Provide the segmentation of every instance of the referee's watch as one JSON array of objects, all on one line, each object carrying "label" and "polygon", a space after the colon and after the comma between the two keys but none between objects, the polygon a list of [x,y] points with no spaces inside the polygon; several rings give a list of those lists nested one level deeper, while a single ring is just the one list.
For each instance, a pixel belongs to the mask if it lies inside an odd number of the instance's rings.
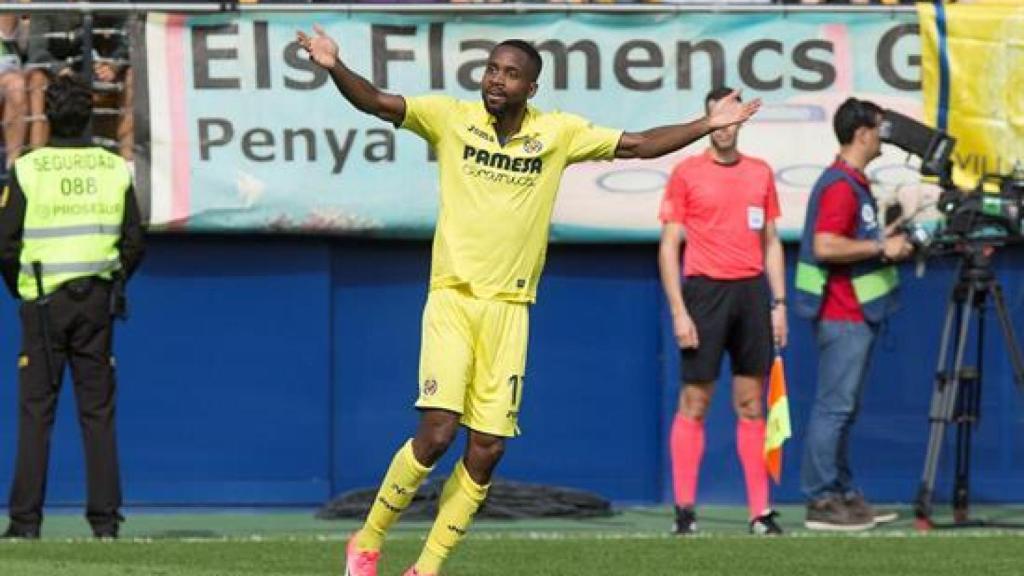
[{"label": "referee's watch", "polygon": [[773,310],[781,306],[784,307],[786,304],[786,299],[784,298],[775,298],[772,300],[771,307]]}]

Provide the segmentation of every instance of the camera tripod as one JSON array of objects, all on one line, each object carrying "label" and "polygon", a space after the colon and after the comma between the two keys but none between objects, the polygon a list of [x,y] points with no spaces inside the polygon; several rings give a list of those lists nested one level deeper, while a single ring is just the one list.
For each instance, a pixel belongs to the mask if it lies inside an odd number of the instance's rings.
[{"label": "camera tripod", "polygon": [[[969,481],[972,433],[980,418],[986,305],[989,296],[994,307],[1017,386],[1024,392],[1024,359],[1016,339],[1001,287],[992,269],[990,258],[984,246],[968,245],[965,249],[956,280],[947,306],[939,353],[934,390],[929,410],[930,434],[923,472],[915,504],[916,528],[923,530],[933,528],[981,526],[1024,528],[1024,525],[970,520],[968,516],[969,498]],[[931,519],[935,478],[947,424],[956,425],[954,493],[952,503],[954,518],[953,524],[936,524]],[[964,366],[964,357],[969,337],[972,317],[976,315],[976,328],[973,333],[976,346],[975,366]],[[949,353],[953,353],[953,365],[949,365]]]}]

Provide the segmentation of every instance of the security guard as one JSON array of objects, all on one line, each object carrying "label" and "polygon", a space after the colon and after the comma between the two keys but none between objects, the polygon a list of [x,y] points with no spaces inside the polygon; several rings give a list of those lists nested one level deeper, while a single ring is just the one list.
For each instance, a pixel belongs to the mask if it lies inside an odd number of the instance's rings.
[{"label": "security guard", "polygon": [[143,252],[141,221],[126,163],[120,157],[90,144],[85,138],[92,114],[92,98],[89,88],[74,76],[57,78],[46,90],[46,112],[53,134],[50,144],[21,157],[15,164],[9,184],[0,195],[0,265],[6,285],[21,302],[22,352],[19,361],[19,424],[16,466],[9,502],[10,525],[3,536],[11,538],[39,538],[51,435],[65,362],[70,362],[84,444],[87,473],[87,518],[96,537],[117,537],[120,521],[121,492],[115,432],[115,366],[112,350],[113,316],[123,308],[123,283],[139,265]]}]

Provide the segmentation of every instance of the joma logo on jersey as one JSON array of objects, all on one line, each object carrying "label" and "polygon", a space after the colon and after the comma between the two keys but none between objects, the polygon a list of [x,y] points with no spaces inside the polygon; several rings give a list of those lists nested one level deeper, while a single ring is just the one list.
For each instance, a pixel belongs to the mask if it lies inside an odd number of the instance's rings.
[{"label": "joma logo on jersey", "polygon": [[489,142],[494,142],[495,138],[483,130],[479,128],[474,125],[468,127],[468,131],[476,136],[485,140]]},{"label": "joma logo on jersey", "polygon": [[493,153],[466,145],[464,148],[463,159],[468,160],[472,159],[476,164],[509,171],[522,173],[539,174],[542,168],[542,160],[539,158],[530,158],[514,157],[501,153]]}]

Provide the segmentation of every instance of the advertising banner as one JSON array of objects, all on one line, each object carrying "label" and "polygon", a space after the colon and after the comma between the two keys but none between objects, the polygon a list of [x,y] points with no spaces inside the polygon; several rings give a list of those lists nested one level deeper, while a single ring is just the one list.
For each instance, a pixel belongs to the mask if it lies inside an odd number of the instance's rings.
[{"label": "advertising banner", "polygon": [[[763,98],[764,108],[740,133],[741,151],[767,160],[775,170],[783,214],[779,227],[790,240],[798,235],[810,186],[838,150],[831,123],[834,109],[851,94],[920,119],[921,54],[916,15],[893,13],[756,12],[752,13],[442,15],[311,13],[254,13],[189,16],[150,14],[144,34],[150,140],[148,162],[141,162],[140,184],[150,191],[150,215],[153,227],[197,231],[265,231],[318,232],[411,238],[431,236],[439,203],[437,167],[426,144],[413,134],[357,111],[340,96],[327,73],[311,63],[295,42],[295,31],[319,23],[340,45],[344,62],[386,92],[401,94],[444,93],[470,101],[480,98],[479,83],[489,50],[500,39],[523,38],[536,44],[545,62],[534,106],[580,114],[599,124],[633,131],[696,119],[703,113],[703,95],[720,83],[742,89],[744,99]],[[682,156],[701,152],[707,144],[701,141],[676,154],[655,160],[586,163],[570,168],[563,180],[553,219],[552,238],[558,241],[651,241],[659,236],[658,207],[667,177]],[[912,210],[931,194],[901,151],[890,149],[868,169],[879,197],[904,199]]]}]

